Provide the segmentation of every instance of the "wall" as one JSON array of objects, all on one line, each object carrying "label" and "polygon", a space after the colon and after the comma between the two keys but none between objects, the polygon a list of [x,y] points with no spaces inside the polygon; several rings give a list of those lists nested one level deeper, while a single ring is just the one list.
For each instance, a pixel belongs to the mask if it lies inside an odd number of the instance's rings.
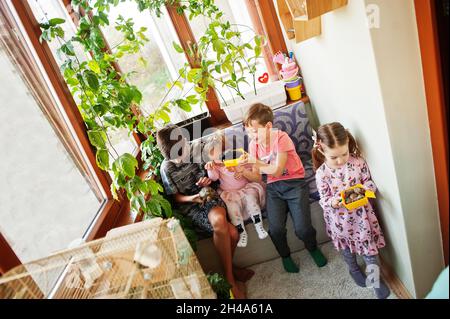
[{"label": "wall", "polygon": [[[320,123],[339,121],[356,136],[370,167],[374,179],[379,189],[377,206],[388,244],[382,251],[383,257],[390,263],[405,286],[413,296],[422,297],[429,291],[443,265],[442,250],[430,139],[413,2],[408,0],[389,1],[385,0],[350,0],[347,6],[322,16],[322,35],[298,44],[286,39],[289,49],[293,51],[301,67],[307,91]],[[368,5],[376,5],[380,14],[380,28],[368,28],[366,10]]]}]

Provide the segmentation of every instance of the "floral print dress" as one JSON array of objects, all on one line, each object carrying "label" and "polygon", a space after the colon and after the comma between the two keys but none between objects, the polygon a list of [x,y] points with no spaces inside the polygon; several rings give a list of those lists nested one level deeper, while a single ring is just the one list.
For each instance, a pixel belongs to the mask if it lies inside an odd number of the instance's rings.
[{"label": "floral print dress", "polygon": [[334,209],[331,205],[333,200],[340,197],[339,193],[344,190],[357,184],[361,184],[368,190],[376,191],[376,186],[371,177],[367,164],[363,158],[351,155],[347,163],[339,169],[330,169],[325,163],[320,166],[316,173],[316,181],[320,196],[320,204],[324,211],[324,215],[327,233],[337,250],[344,250],[348,247],[352,253],[371,256],[377,255],[379,249],[385,246],[385,240],[374,210],[370,202],[366,205],[356,209],[349,211],[345,208]]}]

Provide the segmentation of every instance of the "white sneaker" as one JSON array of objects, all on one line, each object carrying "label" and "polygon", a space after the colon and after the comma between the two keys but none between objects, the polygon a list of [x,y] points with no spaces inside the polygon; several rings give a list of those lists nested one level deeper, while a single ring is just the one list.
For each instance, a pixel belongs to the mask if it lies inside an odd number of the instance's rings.
[{"label": "white sneaker", "polygon": [[264,239],[268,236],[268,232],[264,229],[262,222],[261,222],[254,224],[256,231],[258,235],[259,239]]},{"label": "white sneaker", "polygon": [[237,245],[239,247],[246,247],[247,245],[248,240],[247,240],[248,238],[247,233],[244,229],[244,231],[240,233],[240,237],[238,242]]}]

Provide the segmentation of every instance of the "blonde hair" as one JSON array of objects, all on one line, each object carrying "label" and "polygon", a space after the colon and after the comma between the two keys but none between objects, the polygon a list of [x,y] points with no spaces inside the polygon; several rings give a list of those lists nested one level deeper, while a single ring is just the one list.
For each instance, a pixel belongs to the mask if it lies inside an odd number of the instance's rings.
[{"label": "blonde hair", "polygon": [[358,157],[362,155],[356,141],[350,132],[344,128],[341,124],[337,122],[332,123],[326,124],[319,127],[316,133],[315,139],[316,139],[314,146],[312,150],[312,157],[314,169],[317,170],[325,161],[325,157],[322,150],[321,145],[325,145],[330,148],[341,146],[348,144],[350,154]]},{"label": "blonde hair", "polygon": [[222,131],[218,131],[208,137],[203,147],[203,155],[205,159],[208,159],[211,151],[212,150],[216,148],[220,149],[220,150],[224,151],[225,147],[225,137]]}]

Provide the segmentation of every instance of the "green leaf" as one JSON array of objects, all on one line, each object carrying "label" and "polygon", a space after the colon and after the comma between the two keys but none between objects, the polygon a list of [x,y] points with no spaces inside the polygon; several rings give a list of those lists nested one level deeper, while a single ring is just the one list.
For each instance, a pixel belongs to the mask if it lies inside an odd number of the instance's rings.
[{"label": "green leaf", "polygon": [[99,65],[95,60],[91,60],[90,62],[89,60],[88,66],[94,73],[99,74],[100,74],[101,71]]},{"label": "green leaf", "polygon": [[67,83],[72,86],[76,86],[79,85],[79,81],[75,78],[70,78],[66,80]]},{"label": "green leaf", "polygon": [[166,111],[164,110],[160,110],[154,115],[164,121],[166,123],[170,122],[170,117]]},{"label": "green leaf", "polygon": [[99,87],[99,82],[98,78],[94,72],[90,71],[85,71],[83,74],[86,81],[89,87],[95,91],[97,91]]},{"label": "green leaf", "polygon": [[202,70],[199,68],[194,68],[189,71],[187,75],[187,80],[192,83],[196,83],[200,81],[202,77]]},{"label": "green leaf", "polygon": [[71,42],[68,42],[64,44],[60,47],[60,50],[64,53],[69,56],[75,56],[74,48]]},{"label": "green leaf", "polygon": [[55,25],[61,24],[65,22],[65,20],[61,18],[53,18],[49,20],[48,23],[48,24],[52,26],[57,26]]},{"label": "green leaf", "polygon": [[138,165],[138,162],[135,157],[128,153],[125,153],[115,160],[113,164],[113,170],[116,174],[117,173],[121,172],[122,173],[126,176],[133,178],[135,175],[135,171]]},{"label": "green leaf", "polygon": [[225,46],[224,42],[218,39],[214,40],[213,41],[213,50],[218,53],[218,55],[224,54],[225,52]]},{"label": "green leaf", "polygon": [[183,49],[179,44],[174,41],[173,40],[172,44],[175,50],[179,53],[184,53],[184,50]]},{"label": "green leaf", "polygon": [[88,137],[92,145],[96,147],[101,149],[105,149],[106,147],[106,142],[107,138],[106,133],[102,130],[92,130],[88,131]]},{"label": "green leaf", "polygon": [[112,195],[115,200],[118,200],[117,189],[116,185],[113,181],[110,186],[111,191]]},{"label": "green leaf", "polygon": [[153,216],[162,217],[162,212],[161,205],[156,201],[152,199],[150,199],[146,204],[149,212],[150,212]]},{"label": "green leaf", "polygon": [[256,46],[254,49],[255,55],[255,57],[259,57],[261,54],[261,48],[260,46]]},{"label": "green leaf", "polygon": [[197,97],[198,96],[192,95],[188,96],[187,95],[186,99],[188,103],[193,104],[194,104],[194,105],[198,103],[199,101]]},{"label": "green leaf", "polygon": [[180,99],[178,100],[175,101],[175,102],[179,108],[180,107],[183,110],[187,112],[193,111],[192,110],[191,106],[186,100]]},{"label": "green leaf", "polygon": [[257,46],[261,46],[261,37],[257,35],[256,37],[255,35],[254,41],[255,39],[255,43]]},{"label": "green leaf", "polygon": [[107,170],[109,169],[109,155],[107,150],[105,149],[98,149],[96,153],[96,160],[98,167],[106,171]]}]

